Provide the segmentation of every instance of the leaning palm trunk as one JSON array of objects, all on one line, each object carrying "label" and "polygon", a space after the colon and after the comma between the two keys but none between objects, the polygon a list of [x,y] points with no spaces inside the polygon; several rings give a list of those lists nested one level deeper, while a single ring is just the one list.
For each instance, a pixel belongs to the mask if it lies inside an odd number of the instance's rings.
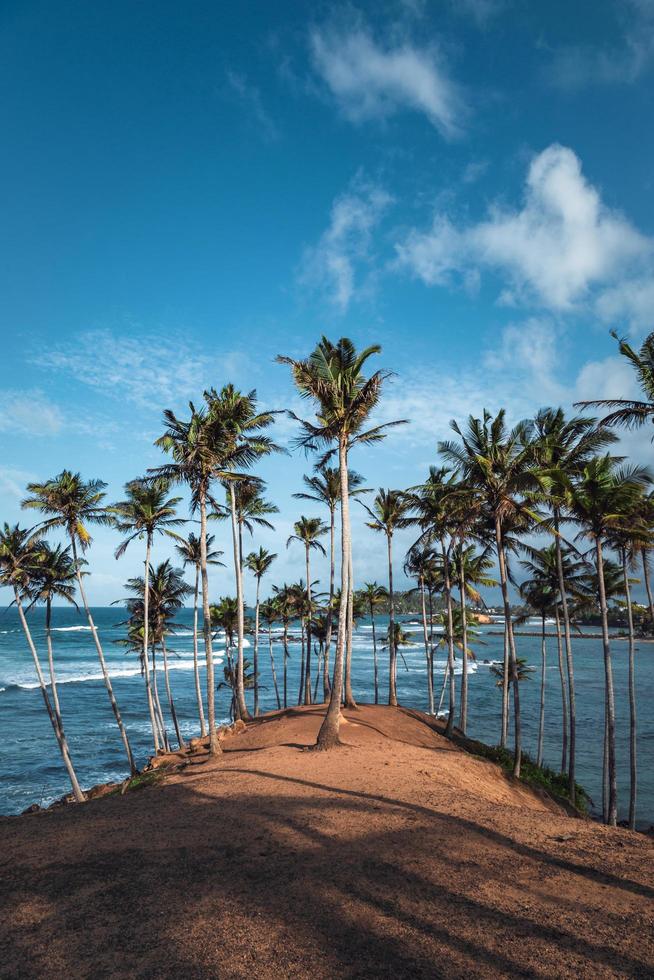
[{"label": "leaning palm trunk", "polygon": [[254,712],[255,718],[259,713],[259,690],[258,667],[259,637],[259,620],[260,598],[260,578],[257,576],[256,592],[255,615],[255,627],[254,642],[253,661],[254,683]]},{"label": "leaning palm trunk", "polygon": [[185,742],[182,736],[178,720],[171,688],[166,645],[164,636],[162,638],[161,645],[164,663],[164,674],[166,691],[168,699],[171,716],[180,750],[185,749]]},{"label": "leaning palm trunk", "polygon": [[269,653],[271,666],[271,671],[278,710],[281,709],[281,704],[279,692],[274,658],[272,636],[272,624],[269,623],[268,632]]},{"label": "leaning palm trunk", "polygon": [[374,671],[374,692],[375,704],[379,703],[378,663],[377,656],[376,627],[375,628],[374,608],[371,600],[370,607],[370,612],[372,628],[373,651]]},{"label": "leaning palm trunk", "polygon": [[629,820],[629,828],[634,830],[636,818],[637,782],[637,749],[636,744],[637,726],[635,688],[635,649],[633,616],[626,550],[623,550],[622,557],[623,576],[628,624],[628,679],[630,722],[630,775]]},{"label": "leaning palm trunk", "polygon": [[301,660],[300,679],[297,703],[299,707],[302,703],[304,691],[304,682],[306,665],[305,638],[305,633],[304,618],[301,618],[300,623],[301,647]]},{"label": "leaning palm trunk", "polygon": [[[340,744],[339,734],[344,660],[346,637],[346,617],[342,608],[338,620],[338,629],[333,681],[328,708],[319,732],[316,747],[320,749],[329,749]],[[349,586],[349,554],[350,532],[347,448],[345,435],[339,438],[339,457],[341,520],[341,597],[347,597]]]},{"label": "leaning palm trunk", "polygon": [[467,617],[465,583],[465,569],[463,556],[462,552],[460,561],[459,580],[460,604],[462,623],[462,667],[460,721],[459,726],[461,731],[465,736],[467,727],[468,687],[468,653],[467,630]]},{"label": "leaning palm trunk", "polygon": [[419,585],[421,600],[421,607],[424,643],[426,660],[427,682],[429,713],[434,716],[434,694],[430,667],[429,650],[429,641],[427,623],[426,604],[425,600],[424,583],[422,576],[419,576]]},{"label": "leaning palm trunk", "polygon": [[236,682],[236,703],[239,717],[244,721],[250,718],[245,699],[244,676],[244,617],[242,584],[241,561],[237,528],[236,504],[234,487],[234,483],[230,480],[229,487],[231,510],[232,531],[236,588],[237,610],[237,643]]},{"label": "leaning palm trunk", "polygon": [[142,654],[145,667],[144,675],[146,686],[146,694],[153,737],[155,755],[159,749],[159,743],[157,727],[155,720],[152,693],[150,688],[148,662],[149,636],[149,579],[152,536],[149,532],[146,537],[146,552],[144,573],[143,638],[143,650]]},{"label": "leaning palm trunk", "polygon": [[306,637],[306,659],[304,681],[304,704],[308,705],[312,703],[311,688],[311,590],[310,567],[310,550],[307,542],[306,549],[306,565],[307,587],[307,600]]},{"label": "leaning palm trunk", "polygon": [[567,766],[568,734],[568,709],[566,685],[564,670],[560,617],[558,607],[556,607],[555,612],[557,639],[558,667],[561,687],[562,709],[562,750],[561,773],[565,773]]},{"label": "leaning palm trunk", "polygon": [[555,507],[554,514],[555,546],[556,550],[557,572],[563,622],[568,686],[569,716],[568,786],[569,801],[575,806],[576,788],[576,706],[573,657],[571,637],[570,621],[559,529],[560,523],[560,513]]},{"label": "leaning palm trunk", "polygon": [[509,649],[508,624],[505,618],[503,648],[502,694],[501,721],[501,730],[500,747],[506,748],[508,737],[509,713]]},{"label": "leaning palm trunk", "polygon": [[392,548],[392,535],[388,533],[387,538],[388,570],[389,570],[389,635],[388,639],[389,647],[389,705],[397,706],[396,665],[395,632],[393,573]]},{"label": "leaning palm trunk", "polygon": [[166,752],[170,752],[170,744],[162,710],[158,686],[158,679],[156,657],[156,646],[153,641],[152,646],[152,685],[154,697],[155,710],[157,716],[162,745]]},{"label": "leaning palm trunk", "polygon": [[536,762],[537,766],[542,766],[543,758],[544,725],[545,711],[545,694],[546,672],[546,646],[545,617],[544,612],[541,617],[542,622],[541,639],[541,679],[540,692],[539,721],[537,745],[537,753]]},{"label": "leaning palm trunk", "polygon": [[517,779],[520,775],[521,763],[521,727],[519,686],[517,668],[517,662],[512,625],[505,552],[499,519],[496,515],[495,522],[495,532],[502,593],[509,653],[508,674],[513,690],[514,712],[514,761],[513,774]]},{"label": "leaning palm trunk", "polygon": [[195,687],[200,725],[200,738],[206,737],[206,728],[200,680],[198,657],[198,607],[199,585],[199,568],[196,567],[194,598],[193,621],[193,655]]},{"label": "leaning palm trunk", "polygon": [[606,703],[605,707],[606,725],[608,792],[606,821],[610,826],[615,826],[617,822],[617,783],[615,733],[615,707],[612,668],[610,644],[608,625],[608,615],[604,577],[603,554],[601,539],[597,536],[596,543],[596,555],[602,630],[603,653],[604,657]]},{"label": "leaning palm trunk", "polygon": [[283,667],[283,698],[284,708],[286,709],[288,705],[287,700],[287,687],[288,675],[287,664],[289,656],[288,647],[288,622],[285,622],[283,632],[283,648],[284,652]]},{"label": "leaning palm trunk", "polygon": [[[84,802],[86,798],[80,787],[72,762],[66,737],[60,719],[59,711],[54,711],[47,692],[46,684],[31,633],[26,618],[19,592],[15,587],[14,591],[15,601],[21,623],[33,660],[41,693],[59,748],[71,785],[76,802]],[[56,686],[53,661],[50,666],[51,673],[52,691],[56,692]]]},{"label": "leaning palm trunk", "polygon": [[206,667],[207,701],[209,736],[209,752],[212,756],[222,751],[216,732],[215,713],[215,688],[209,598],[209,590],[207,566],[207,545],[206,490],[203,486],[199,488],[199,495],[201,528],[200,539],[201,571],[203,616],[203,628],[205,649]]},{"label": "leaning palm trunk", "polygon": [[654,630],[654,600],[651,587],[649,569],[649,563],[647,551],[644,547],[641,550],[641,557],[642,561],[644,582],[648,601],[648,605],[650,616],[650,625]]},{"label": "leaning palm trunk", "polygon": [[329,603],[327,613],[326,634],[323,659],[323,698],[326,703],[330,696],[329,659],[331,643],[333,618],[334,585],[335,571],[335,511],[334,506],[330,506],[330,572]]},{"label": "leaning palm trunk", "polygon": [[323,659],[324,655],[322,644],[320,644],[318,652],[317,660],[316,665],[316,675],[314,687],[313,700],[314,703],[317,703],[318,692],[318,688],[320,680],[320,673],[321,663]]},{"label": "leaning palm trunk", "polygon": [[94,641],[102,672],[105,685],[116,723],[118,727],[128,760],[131,775],[135,775],[137,771],[127,733],[115,698],[114,693],[96,626],[95,626],[84,588],[77,552],[75,533],[74,529],[70,529],[70,535],[73,557],[75,562],[77,583]]},{"label": "leaning palm trunk", "polygon": [[346,658],[345,667],[345,680],[344,699],[345,707],[352,709],[357,709],[357,704],[353,693],[351,680],[352,660],[353,628],[354,630],[353,609],[353,594],[354,596],[352,554],[351,542],[348,562],[349,566],[349,586],[347,608]]},{"label": "leaning palm trunk", "polygon": [[443,541],[442,549],[444,576],[444,591],[446,602],[447,626],[448,635],[447,639],[448,651],[449,701],[449,708],[445,734],[449,737],[453,732],[456,697],[455,674],[454,639],[453,613],[452,602],[449,560],[449,555]]}]

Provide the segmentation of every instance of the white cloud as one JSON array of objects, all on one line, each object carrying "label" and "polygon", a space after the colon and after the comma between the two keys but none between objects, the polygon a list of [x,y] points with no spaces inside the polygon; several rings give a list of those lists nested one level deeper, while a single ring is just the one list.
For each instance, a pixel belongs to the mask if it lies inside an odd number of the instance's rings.
[{"label": "white cloud", "polygon": [[18,500],[22,499],[25,495],[25,490],[26,484],[36,478],[34,473],[9,466],[0,467],[0,494],[12,497]]},{"label": "white cloud", "polygon": [[586,298],[593,287],[610,283],[626,270],[652,254],[652,242],[639,233],[619,212],[609,209],[602,201],[598,192],[584,177],[579,159],[572,150],[554,143],[534,158],[527,174],[523,206],[518,210],[492,206],[487,220],[459,229],[445,214],[437,213],[428,232],[411,231],[396,247],[399,264],[430,285],[444,285],[459,277],[468,282],[471,269],[486,267],[505,275],[511,286],[500,297],[505,302],[535,301],[550,309],[567,310]]},{"label": "white cloud", "polygon": [[0,391],[0,431],[32,436],[50,436],[58,434],[64,426],[64,420],[61,410],[38,389],[29,390],[8,390]]},{"label": "white cloud", "polygon": [[625,317],[630,323],[632,331],[641,330],[650,331],[654,329],[654,275],[644,278],[627,280],[606,290],[597,299],[597,310],[599,314],[606,322],[613,323],[619,318]]},{"label": "white cloud", "polygon": [[370,252],[372,231],[378,224],[393,199],[380,187],[355,180],[350,190],[336,198],[332,206],[329,225],[315,246],[306,249],[301,262],[299,280],[301,284],[324,291],[332,304],[341,312],[345,312],[360,288],[357,283],[357,267],[370,261]]},{"label": "white cloud", "polygon": [[419,47],[407,41],[393,46],[378,45],[369,32],[360,26],[340,31],[333,28],[317,29],[312,32],[310,40],[314,67],[326,84],[346,118],[354,122],[376,119],[386,119],[402,110],[411,110],[424,114],[432,125],[449,139],[461,132],[466,107],[458,88],[447,76],[435,47]]},{"label": "white cloud", "polygon": [[260,90],[253,84],[249,82],[245,75],[229,70],[227,70],[227,80],[231,90],[237,96],[239,100],[251,113],[261,136],[266,140],[271,141],[278,139],[280,134],[276,124],[264,106]]},{"label": "white cloud", "polygon": [[502,12],[505,6],[504,0],[453,0],[453,7],[456,12],[471,17],[478,27],[482,28],[486,27],[491,20]]}]

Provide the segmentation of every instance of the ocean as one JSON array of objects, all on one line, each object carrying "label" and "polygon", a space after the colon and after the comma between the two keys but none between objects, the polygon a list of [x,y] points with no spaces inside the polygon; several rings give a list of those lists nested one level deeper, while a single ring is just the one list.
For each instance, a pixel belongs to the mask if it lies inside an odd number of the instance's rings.
[{"label": "ocean", "polygon": [[[36,681],[33,663],[14,608],[0,614],[0,813],[17,814],[33,803],[47,805],[70,789]],[[101,677],[97,656],[85,618],[72,607],[53,609],[53,641],[62,713],[74,763],[83,787],[127,776],[124,752]],[[577,779],[600,806],[603,727],[603,662],[601,644],[596,638],[574,640],[577,705]],[[143,682],[137,658],[115,642],[124,634],[122,609],[111,607],[93,610],[118,701],[139,767],[145,763],[152,748]],[[502,660],[503,637],[491,633],[496,627],[480,627],[475,662],[470,665],[468,735],[494,745],[499,741],[501,694],[488,662]],[[637,643],[636,654],[638,717],[638,826],[645,829],[654,823],[654,644]],[[192,665],[192,609],[178,612],[179,633],[170,638],[171,682],[184,737],[199,734]],[[616,640],[612,645],[616,695],[619,819],[626,818],[629,785],[627,670],[627,643]],[[400,617],[414,645],[404,648],[398,667],[398,696],[402,705],[427,710],[424,648],[422,644],[422,629],[416,617]],[[517,636],[518,654],[539,669],[521,685],[524,749],[535,757],[539,699],[540,639],[536,636]],[[560,762],[561,703],[555,636],[548,640],[545,763],[557,769]],[[357,700],[373,701],[373,653],[370,620],[359,620],[353,643],[353,687]],[[260,648],[261,708],[266,711],[276,707],[269,660],[267,634],[262,632]],[[297,702],[300,660],[299,642],[291,642],[288,668],[290,705]],[[35,608],[30,614],[31,629],[46,673],[44,610]],[[388,681],[387,654],[378,644],[381,701],[386,697]],[[216,691],[217,718],[228,721],[230,693],[224,689]],[[215,645],[216,683],[223,679],[224,646]],[[273,645],[280,688],[283,662],[283,645],[277,639]],[[443,680],[445,650],[439,650],[436,672],[437,696]],[[384,634],[388,619],[377,617],[378,637]],[[166,711],[163,681],[161,676],[162,708]],[[252,659],[252,636],[245,657]],[[205,658],[200,640],[200,663]],[[171,745],[175,738],[170,725]]]}]

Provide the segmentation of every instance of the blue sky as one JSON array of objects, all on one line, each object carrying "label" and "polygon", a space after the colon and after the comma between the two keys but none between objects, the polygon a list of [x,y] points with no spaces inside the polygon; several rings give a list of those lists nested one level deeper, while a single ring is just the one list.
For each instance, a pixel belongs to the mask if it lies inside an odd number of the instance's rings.
[{"label": "blue sky", "polygon": [[[255,387],[266,408],[297,406],[286,368],[274,364],[275,353],[305,354],[322,332],[384,346],[380,364],[397,372],[380,409],[380,419],[411,418],[387,443],[352,460],[371,486],[405,486],[420,481],[452,419],[505,405],[512,420],[578,398],[631,393],[633,380],[607,331],[613,326],[637,342],[654,326],[654,237],[652,100],[654,68],[654,1],[530,3],[525,0],[415,0],[352,4],[164,2],[56,3],[5,0],[0,11],[2,237],[0,241],[2,368],[0,379],[0,512],[3,520],[18,520],[24,483],[70,468],[107,480],[109,500],[120,499],[123,484],[161,459],[154,447],[164,406],[180,410],[207,385]],[[298,456],[268,461],[260,470],[280,511],[277,531],[256,541],[279,553],[275,581],[299,576],[299,557],[284,546],[294,518],[315,511],[291,499],[310,463]],[[116,564],[114,536],[102,530],[91,553],[91,598],[99,604],[115,599],[141,559],[138,545]],[[355,578],[383,578],[383,546],[372,532],[356,530]],[[647,434],[628,438],[625,448],[642,462],[653,460]],[[231,578],[221,570],[212,583],[217,595],[232,591]],[[288,441],[293,428],[283,420],[278,438]],[[227,548],[226,528],[217,527],[221,546]]]}]

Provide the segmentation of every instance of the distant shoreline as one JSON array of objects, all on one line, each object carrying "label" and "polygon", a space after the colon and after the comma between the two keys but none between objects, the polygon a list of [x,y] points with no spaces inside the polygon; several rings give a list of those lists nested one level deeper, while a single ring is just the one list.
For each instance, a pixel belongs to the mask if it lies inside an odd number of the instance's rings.
[{"label": "distant shoreline", "polygon": [[[602,634],[576,633],[572,633],[572,639],[602,639]],[[522,636],[541,637],[543,633],[539,630],[535,631],[519,631],[514,629],[513,633],[517,636]],[[634,639],[636,644],[650,644],[654,643],[654,637],[635,637]],[[611,634],[610,639],[613,640],[628,641],[629,638],[627,634]],[[504,631],[494,630],[488,630],[488,635],[500,636],[504,636]],[[558,636],[555,632],[545,631],[546,638]]]}]

